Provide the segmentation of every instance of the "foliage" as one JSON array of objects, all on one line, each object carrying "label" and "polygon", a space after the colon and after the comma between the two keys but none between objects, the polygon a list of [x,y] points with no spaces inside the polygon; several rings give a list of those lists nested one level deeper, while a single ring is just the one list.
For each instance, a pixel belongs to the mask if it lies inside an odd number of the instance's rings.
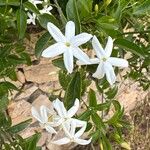
[{"label": "foliage", "polygon": [[[105,43],[105,39],[110,35],[114,40],[114,50],[112,55],[126,58],[129,62],[129,68],[123,78],[124,79],[130,78],[138,82],[141,87],[145,90],[149,89],[150,82],[148,76],[150,61],[149,62],[150,48],[149,44],[150,36],[150,22],[149,18],[150,14],[150,0],[77,0],[51,0],[50,3],[53,7],[52,14],[41,14],[39,10],[40,10],[43,4],[36,6],[26,0],[1,0],[0,3],[0,79],[2,79],[0,82],[0,146],[4,149],[10,149],[12,145],[15,149],[19,149],[21,147],[24,149],[36,149],[36,143],[39,139],[39,135],[38,133],[27,139],[22,139],[17,133],[26,128],[30,120],[27,121],[15,126],[11,126],[11,119],[7,113],[7,106],[9,103],[8,97],[12,90],[20,90],[5,79],[8,78],[15,81],[17,80],[16,71],[18,65],[23,64],[31,65],[30,55],[25,51],[24,39],[29,38],[30,34],[28,31],[29,27],[27,24],[27,12],[34,13],[36,14],[36,27],[42,30],[47,29],[47,23],[51,22],[60,27],[60,29],[64,30],[64,26],[68,20],[74,21],[77,29],[76,34],[83,32],[91,33],[92,35],[96,35],[102,44],[103,46]],[[117,83],[111,88],[105,78],[105,77],[99,80],[95,79],[91,76],[95,69],[96,65],[79,67],[75,65],[75,69],[73,73],[68,75],[66,71],[61,56],[60,58],[53,60],[53,64],[61,69],[59,73],[59,81],[65,93],[64,99],[61,95],[59,95],[64,101],[67,108],[70,108],[74,102],[75,98],[80,98],[85,105],[86,111],[76,117],[88,121],[87,131],[90,131],[93,141],[98,143],[101,149],[111,150],[112,148],[111,142],[114,141],[122,146],[125,145],[122,133],[123,129],[129,127],[129,125],[124,119],[124,110],[115,98],[119,88]],[[54,42],[48,32],[45,32],[38,40],[35,46],[35,56],[39,59],[43,51],[46,47]],[[87,90],[92,81],[94,82],[98,92],[102,99],[101,103],[98,103],[99,99],[97,98],[96,93],[93,89]],[[106,119],[105,119],[110,109],[114,109],[114,115]],[[86,104],[82,97],[86,94],[88,94],[88,104]],[[87,44],[82,47],[87,49],[87,53],[91,48],[91,44]],[[116,74],[120,74],[119,70],[115,69]]]}]

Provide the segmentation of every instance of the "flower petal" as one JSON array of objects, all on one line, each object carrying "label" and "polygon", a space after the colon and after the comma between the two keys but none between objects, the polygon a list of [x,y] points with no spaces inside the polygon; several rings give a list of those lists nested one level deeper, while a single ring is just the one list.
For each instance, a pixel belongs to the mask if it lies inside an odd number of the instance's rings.
[{"label": "flower petal", "polygon": [[64,57],[64,64],[68,72],[71,73],[73,72],[73,54],[72,49],[69,49],[65,51],[63,55]]},{"label": "flower petal", "polygon": [[71,44],[76,47],[77,47],[85,43],[91,39],[92,37],[92,35],[87,33],[83,33],[79,34],[75,36],[71,39]]},{"label": "flower petal", "polygon": [[94,78],[100,79],[104,77],[105,71],[104,70],[104,66],[103,62],[100,62],[100,63],[97,68],[96,72],[92,75]]},{"label": "flower petal", "polygon": [[105,50],[107,57],[111,57],[110,56],[112,52],[113,46],[113,41],[111,37],[109,35],[108,39],[105,49]]},{"label": "flower petal", "polygon": [[70,48],[73,50],[73,54],[75,57],[81,61],[87,63],[85,64],[89,64],[90,59],[89,58],[87,54],[83,52],[80,48],[76,47],[74,48]]},{"label": "flower petal", "polygon": [[86,145],[90,143],[92,139],[91,137],[89,140],[77,139],[75,139],[74,143],[75,142],[81,145]]},{"label": "flower petal", "polygon": [[63,35],[59,29],[60,28],[57,28],[54,24],[49,22],[47,25],[47,28],[52,37],[58,42],[65,42],[66,40],[65,36]]},{"label": "flower petal", "polygon": [[69,138],[65,137],[64,138],[54,141],[52,141],[53,144],[60,145],[66,144],[70,142],[71,142]]},{"label": "flower petal", "polygon": [[74,35],[75,37],[75,25],[73,21],[68,21],[70,22],[67,22],[65,29],[65,36],[67,39],[67,41],[71,41],[70,40]]},{"label": "flower petal", "polygon": [[75,121],[71,121],[70,128],[70,133],[71,137],[74,137],[76,128],[76,122]]},{"label": "flower petal", "polygon": [[104,63],[104,68],[106,75],[107,81],[111,84],[109,85],[113,85],[114,82],[115,84],[116,78],[116,74],[115,76],[114,70],[112,66],[109,62],[105,62],[107,63]]},{"label": "flower petal", "polygon": [[111,57],[109,59],[108,57],[108,61],[114,66],[121,67],[128,67],[128,61],[124,59],[120,58]]},{"label": "flower petal", "polygon": [[100,63],[100,59],[96,58],[92,58],[94,59],[89,59],[89,63],[86,63],[82,61],[79,60],[75,63],[78,65],[86,65],[95,64],[99,64]]},{"label": "flower petal", "polygon": [[42,52],[42,56],[47,58],[52,57],[54,57],[63,53],[66,49],[65,45],[62,43],[58,43],[54,44],[50,46]]},{"label": "flower petal", "polygon": [[50,133],[55,133],[56,134],[57,133],[55,129],[49,125],[47,123],[45,126],[46,131],[48,131]]},{"label": "flower petal", "polygon": [[93,36],[92,43],[92,45],[95,51],[98,58],[106,57],[104,56],[106,55],[105,52],[102,47],[96,36]]},{"label": "flower petal", "polygon": [[78,138],[82,135],[84,134],[82,133],[84,133],[86,129],[87,123],[85,122],[79,130],[75,133],[75,137]]},{"label": "flower petal", "polygon": [[41,117],[35,107],[32,107],[31,110],[32,116],[38,120],[39,122],[43,123],[42,117]]},{"label": "flower petal", "polygon": [[57,99],[53,101],[53,106],[56,110],[59,116],[63,118],[66,117],[66,113],[67,113],[63,103],[58,99]]},{"label": "flower petal", "polygon": [[73,106],[69,109],[67,113],[67,117],[69,117],[69,118],[73,117],[78,110],[79,108],[79,101],[80,100],[76,99]]},{"label": "flower petal", "polygon": [[45,123],[48,121],[48,108],[46,106],[42,105],[40,108],[40,113],[42,118]]}]

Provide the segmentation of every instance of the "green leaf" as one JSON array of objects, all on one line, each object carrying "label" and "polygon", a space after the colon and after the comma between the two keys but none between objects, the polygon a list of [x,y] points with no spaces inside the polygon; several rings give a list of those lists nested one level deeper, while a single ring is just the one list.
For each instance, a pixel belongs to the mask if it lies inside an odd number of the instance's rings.
[{"label": "green leaf", "polygon": [[47,32],[43,34],[38,40],[35,46],[35,56],[38,58],[41,56],[42,52],[44,49],[46,45],[50,39],[51,36],[50,36],[49,32]]},{"label": "green leaf", "polygon": [[66,90],[68,85],[71,80],[71,76],[66,73],[68,72],[61,70],[59,72],[59,82],[63,89]]},{"label": "green leaf", "polygon": [[17,21],[17,25],[19,37],[19,39],[22,39],[24,37],[27,25],[27,16],[25,12],[21,9],[19,9],[18,11],[17,9],[16,15]]},{"label": "green leaf", "polygon": [[40,14],[39,10],[30,2],[28,1],[23,4],[25,8],[26,8],[36,14]]},{"label": "green leaf", "polygon": [[146,12],[150,11],[150,0],[148,0],[144,1],[143,3],[140,3],[142,4],[136,7],[134,7],[134,9],[133,14],[136,15],[140,15],[144,14],[142,15],[146,14]]},{"label": "green leaf", "polygon": [[62,57],[54,60],[52,60],[52,64],[57,67],[63,70],[66,70],[63,59]]},{"label": "green leaf", "polygon": [[77,6],[80,18],[80,20],[82,20],[86,18],[84,17],[89,17],[90,16],[92,12],[92,8],[93,0],[78,0],[77,2]]},{"label": "green leaf", "polygon": [[23,149],[28,150],[36,150],[37,149],[36,145],[38,141],[40,138],[41,134],[39,133],[38,133],[34,134],[34,135],[30,137],[25,140],[24,145],[25,148]]},{"label": "green leaf", "polygon": [[3,82],[0,82],[0,87],[4,88],[8,90],[17,90],[18,92],[18,88],[13,84],[7,81]]},{"label": "green leaf", "polygon": [[106,136],[106,134],[105,136],[102,132],[101,134],[102,138],[102,142],[103,148],[105,150],[112,150],[112,147],[110,142]]},{"label": "green leaf", "polygon": [[96,95],[94,90],[90,89],[88,96],[89,104],[90,107],[96,107],[97,103]]},{"label": "green leaf", "polygon": [[129,41],[125,39],[119,38],[120,39],[116,39],[114,42],[114,44],[121,48],[122,48],[127,51],[129,51],[134,54],[143,58],[145,57],[144,52],[141,48],[134,43]]},{"label": "green leaf", "polygon": [[80,120],[88,121],[90,118],[91,114],[91,110],[87,110],[81,114],[78,118]]},{"label": "green leaf", "polygon": [[46,14],[40,14],[39,16],[38,14],[38,19],[40,24],[43,28],[47,29],[47,23],[50,22],[56,25],[57,26],[58,26],[58,22],[56,18],[52,15]]},{"label": "green leaf", "polygon": [[65,105],[68,109],[72,106],[73,106],[75,100],[77,97],[80,101],[82,86],[82,82],[80,72],[76,72],[73,77],[68,86],[66,91],[64,101]]},{"label": "green leaf", "polygon": [[32,121],[32,119],[29,119],[25,121],[13,126],[8,129],[9,132],[13,133],[17,133],[25,129]]},{"label": "green leaf", "polygon": [[94,108],[98,111],[100,111],[108,109],[110,106],[111,104],[108,100],[108,102],[100,104],[99,104]]},{"label": "green leaf", "polygon": [[68,20],[71,20],[75,22],[76,28],[76,32],[78,35],[81,31],[81,28],[79,14],[78,12],[76,0],[69,0],[66,6],[66,12]]},{"label": "green leaf", "polygon": [[115,87],[109,90],[104,94],[106,94],[108,99],[113,99],[116,95],[118,91],[118,87],[116,85]]},{"label": "green leaf", "polygon": [[6,5],[19,6],[20,4],[20,0],[1,0],[0,2],[0,6]]},{"label": "green leaf", "polygon": [[8,95],[6,94],[2,96],[0,96],[0,110],[5,110],[6,109],[8,104],[9,104]]}]

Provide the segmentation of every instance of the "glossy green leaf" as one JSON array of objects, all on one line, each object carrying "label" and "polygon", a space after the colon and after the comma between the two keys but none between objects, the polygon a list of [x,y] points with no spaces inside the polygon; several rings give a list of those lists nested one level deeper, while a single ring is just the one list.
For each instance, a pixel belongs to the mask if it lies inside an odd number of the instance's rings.
[{"label": "glossy green leaf", "polygon": [[60,58],[52,60],[52,64],[57,67],[63,69],[61,70],[66,70],[63,59],[61,56]]},{"label": "glossy green leaf", "polygon": [[65,105],[68,109],[72,106],[73,106],[75,100],[77,97],[80,101],[82,86],[82,82],[80,72],[76,72],[73,77],[68,86],[66,91],[64,101]]},{"label": "glossy green leaf", "polygon": [[56,25],[57,26],[58,26],[58,22],[56,18],[52,15],[46,14],[40,14],[39,16],[38,14],[38,19],[40,24],[43,28],[47,29],[47,23],[50,22]]},{"label": "glossy green leaf", "polygon": [[25,121],[13,126],[7,130],[10,132],[13,133],[17,133],[25,129],[32,121],[32,119],[29,119]]},{"label": "glossy green leaf", "polygon": [[6,5],[19,6],[20,4],[20,0],[0,0],[0,6]]},{"label": "glossy green leaf", "polygon": [[25,12],[23,11],[25,10],[20,9],[19,10],[18,9],[16,13],[17,25],[18,31],[19,39],[22,39],[24,37],[27,25],[27,16]]},{"label": "glossy green leaf", "polygon": [[71,20],[75,22],[76,28],[76,32],[78,35],[81,31],[81,28],[79,14],[78,12],[76,0],[69,0],[66,6],[66,12],[68,20]]},{"label": "glossy green leaf", "polygon": [[39,10],[30,2],[28,1],[24,3],[23,6],[29,10],[36,14],[40,14]]},{"label": "glossy green leaf", "polygon": [[49,33],[50,32],[47,32],[43,34],[38,40],[35,46],[35,56],[38,58],[41,56],[42,52],[44,49],[46,45],[50,39],[51,37]]},{"label": "glossy green leaf", "polygon": [[96,94],[94,90],[90,89],[88,96],[89,104],[90,107],[95,107],[97,104]]},{"label": "glossy green leaf", "polygon": [[108,99],[113,99],[116,95],[118,91],[118,87],[116,85],[115,87],[109,90],[104,94],[106,94]]},{"label": "glossy green leaf", "polygon": [[142,3],[140,3],[142,4],[136,7],[135,8],[133,12],[134,15],[139,15],[143,14],[143,16],[146,12],[150,12],[150,0],[146,0]]},{"label": "glossy green leaf", "polygon": [[145,57],[144,52],[142,49],[143,48],[141,48],[134,43],[129,41],[125,39],[119,38],[120,39],[116,39],[114,42],[114,46],[115,45],[121,48],[122,48],[127,51],[131,51],[130,52],[143,58]]}]

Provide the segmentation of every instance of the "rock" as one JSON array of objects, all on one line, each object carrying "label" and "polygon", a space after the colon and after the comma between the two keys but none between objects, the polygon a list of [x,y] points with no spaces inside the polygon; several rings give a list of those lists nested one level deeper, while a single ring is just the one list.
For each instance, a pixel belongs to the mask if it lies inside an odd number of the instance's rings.
[{"label": "rock", "polygon": [[17,100],[23,100],[21,99],[27,100],[31,95],[31,94],[35,92],[38,88],[35,84],[28,84],[26,85],[25,85],[23,89],[22,88],[21,92],[17,93],[14,98],[17,102]]},{"label": "rock", "polygon": [[32,118],[31,113],[31,104],[25,101],[26,100],[20,100],[22,101],[13,102],[9,104],[8,109],[9,114],[12,120],[12,125],[14,125],[26,120]]},{"label": "rock", "polygon": [[49,59],[41,59],[40,63],[37,65],[27,66],[23,68],[24,70],[25,77],[27,81],[30,81],[36,83],[43,83],[51,81],[55,81],[58,80],[57,71],[58,73],[58,68],[52,65],[52,64]]},{"label": "rock", "polygon": [[19,81],[24,84],[26,81],[24,74],[22,71],[17,71],[17,77],[18,81]]}]

